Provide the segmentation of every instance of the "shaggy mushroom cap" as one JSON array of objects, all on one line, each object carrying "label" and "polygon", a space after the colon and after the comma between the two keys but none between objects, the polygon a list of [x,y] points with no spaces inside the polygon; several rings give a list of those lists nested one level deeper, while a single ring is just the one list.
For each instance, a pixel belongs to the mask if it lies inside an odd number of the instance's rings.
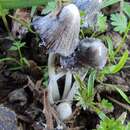
[{"label": "shaggy mushroom cap", "polygon": [[83,65],[89,65],[93,67],[98,67],[96,68],[102,69],[105,65],[107,61],[107,49],[103,43],[102,44],[101,40],[92,38],[87,38],[82,40],[81,39],[77,54],[77,58],[79,63]]},{"label": "shaggy mushroom cap", "polygon": [[84,28],[88,28],[87,27],[95,25],[95,24],[97,20],[97,15],[99,12],[101,8],[101,6],[102,0],[73,0],[73,3],[80,9],[78,10],[84,11],[85,14],[86,15],[81,18],[84,20],[82,27]]},{"label": "shaggy mushroom cap", "polygon": [[59,9],[58,13],[51,13],[44,17],[39,17],[33,20],[33,23],[32,23],[35,29],[40,35],[40,37],[42,41],[43,46],[49,51],[47,52],[53,52],[59,54],[63,56],[68,56],[72,54],[76,48],[79,42],[80,23],[80,16],[78,8],[73,4],[68,4],[70,5],[65,6],[61,9]]},{"label": "shaggy mushroom cap", "polygon": [[83,11],[89,12],[93,11],[92,12],[100,7],[101,6],[99,6],[102,1],[103,0],[73,0],[73,2],[79,9]]}]

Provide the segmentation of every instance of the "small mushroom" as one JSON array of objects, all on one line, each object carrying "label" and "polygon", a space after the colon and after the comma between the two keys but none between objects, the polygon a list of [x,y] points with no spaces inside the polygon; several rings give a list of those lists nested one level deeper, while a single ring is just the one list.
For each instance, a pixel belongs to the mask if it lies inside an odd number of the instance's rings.
[{"label": "small mushroom", "polygon": [[88,65],[96,68],[102,69],[105,65],[107,61],[107,48],[105,46],[101,41],[102,40],[91,38],[87,38],[82,40],[81,40],[80,44],[78,48],[78,51],[76,55],[77,55],[77,59],[79,63],[80,64],[84,65]]},{"label": "small mushroom", "polygon": [[41,41],[42,39],[42,44],[48,51],[49,52],[53,52],[64,56],[68,56],[73,53],[77,46],[79,42],[80,21],[80,16],[78,8],[73,4],[68,4],[70,5],[67,5],[57,11],[59,13],[53,12],[44,17],[39,17],[33,20],[33,23],[32,23],[35,29],[40,35]]},{"label": "small mushroom", "polygon": [[73,0],[73,2],[79,9],[80,10],[84,12],[85,14],[86,15],[82,17],[83,20],[81,21],[84,21],[82,26],[80,27],[86,28],[90,26],[96,25],[95,24],[97,20],[97,15],[101,8],[102,0]]}]

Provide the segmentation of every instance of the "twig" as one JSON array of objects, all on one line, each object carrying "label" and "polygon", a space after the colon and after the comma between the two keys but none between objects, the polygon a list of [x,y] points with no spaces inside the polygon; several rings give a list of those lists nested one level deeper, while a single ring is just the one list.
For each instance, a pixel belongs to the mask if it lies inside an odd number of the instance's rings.
[{"label": "twig", "polygon": [[49,129],[54,129],[53,123],[52,114],[50,113],[51,109],[50,111],[50,106],[48,102],[48,93],[45,89],[45,91],[43,91],[43,96],[42,97],[44,108],[43,112],[45,115],[48,129],[51,130]]},{"label": "twig", "polygon": [[113,102],[124,108],[130,112],[130,106],[126,104],[120,102],[113,98],[108,96],[107,98]]}]

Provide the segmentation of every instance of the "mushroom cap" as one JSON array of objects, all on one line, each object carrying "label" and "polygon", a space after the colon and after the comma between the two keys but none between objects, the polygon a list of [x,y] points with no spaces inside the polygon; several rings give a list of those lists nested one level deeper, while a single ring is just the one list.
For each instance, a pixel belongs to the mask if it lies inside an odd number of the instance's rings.
[{"label": "mushroom cap", "polygon": [[79,42],[80,23],[80,16],[78,8],[73,4],[70,4],[66,6],[59,10],[58,14],[54,13],[51,13],[44,17],[39,17],[35,19],[34,19],[32,23],[35,29],[40,35],[40,37],[42,41],[43,46],[49,51],[47,52],[53,52],[59,54],[63,56],[68,56],[72,54],[76,48]]},{"label": "mushroom cap", "polygon": [[96,67],[100,69],[102,69],[105,65],[107,61],[107,49],[103,43],[102,44],[101,40],[92,38],[87,38],[82,40],[81,39],[80,44],[78,48],[78,51],[76,55],[77,55],[78,62],[83,65],[87,64],[88,65],[93,66],[91,67]]},{"label": "mushroom cap", "polygon": [[101,2],[103,1],[101,0],[73,0],[73,2],[80,10],[90,12],[90,11],[94,11],[95,9],[95,7],[96,9]]},{"label": "mushroom cap", "polygon": [[73,0],[73,3],[80,9],[78,10],[84,11],[85,15],[85,16],[82,17],[83,21],[84,21],[82,26],[80,27],[86,28],[90,26],[96,25],[95,24],[97,20],[97,15],[101,8],[101,6],[102,0]]},{"label": "mushroom cap", "polygon": [[70,104],[66,102],[62,102],[64,103],[60,103],[57,107],[57,111],[61,120],[65,120],[69,118],[72,114],[72,109]]}]

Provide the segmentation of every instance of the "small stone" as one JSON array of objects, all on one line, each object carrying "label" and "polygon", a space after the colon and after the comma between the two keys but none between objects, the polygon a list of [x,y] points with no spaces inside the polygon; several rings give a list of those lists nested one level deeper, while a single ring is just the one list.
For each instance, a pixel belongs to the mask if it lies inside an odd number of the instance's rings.
[{"label": "small stone", "polygon": [[0,130],[17,130],[17,125],[16,116],[15,112],[14,112],[11,110],[3,106],[0,106]]}]

